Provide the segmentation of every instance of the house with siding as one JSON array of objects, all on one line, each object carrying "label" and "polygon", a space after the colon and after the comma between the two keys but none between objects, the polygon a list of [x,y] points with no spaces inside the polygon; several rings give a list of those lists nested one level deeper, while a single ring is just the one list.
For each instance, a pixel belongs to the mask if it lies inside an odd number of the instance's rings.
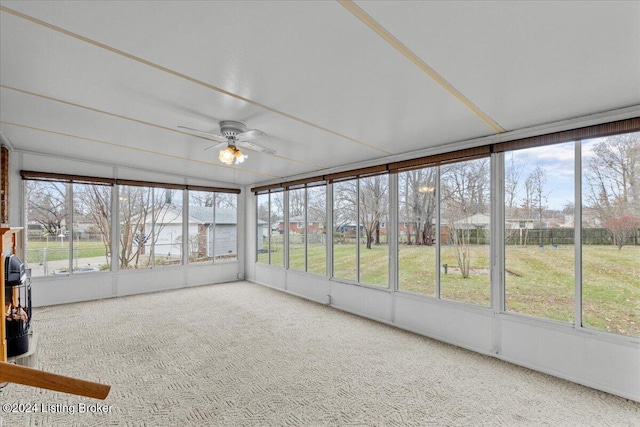
[{"label": "house with siding", "polygon": [[[188,210],[188,234],[189,258],[203,258],[237,256],[237,214],[234,210],[222,208],[215,208],[215,220],[214,216],[214,209],[210,207],[194,206],[189,205]],[[182,206],[164,205],[156,217],[155,232],[156,237],[155,244],[155,256],[168,256],[180,254],[182,242],[182,227],[183,221]],[[151,241],[145,245],[145,252],[149,253]],[[151,230],[151,224],[146,224],[146,229]]]}]

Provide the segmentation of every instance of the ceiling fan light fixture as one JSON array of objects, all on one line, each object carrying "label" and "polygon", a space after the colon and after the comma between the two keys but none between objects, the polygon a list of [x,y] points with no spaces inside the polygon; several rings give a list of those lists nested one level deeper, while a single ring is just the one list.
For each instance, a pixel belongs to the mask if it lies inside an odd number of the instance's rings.
[{"label": "ceiling fan light fixture", "polygon": [[243,155],[239,149],[236,149],[234,154],[235,160],[236,163],[238,164],[244,162],[245,159],[248,158],[248,155]]},{"label": "ceiling fan light fixture", "polygon": [[224,163],[230,165],[235,163],[236,164],[242,163],[248,156],[243,154],[240,150],[234,146],[230,145],[224,149],[220,150],[219,155],[219,160]]},{"label": "ceiling fan light fixture", "polygon": [[230,165],[234,163],[235,158],[233,149],[229,146],[227,148],[220,150],[219,155],[219,160],[223,163]]}]

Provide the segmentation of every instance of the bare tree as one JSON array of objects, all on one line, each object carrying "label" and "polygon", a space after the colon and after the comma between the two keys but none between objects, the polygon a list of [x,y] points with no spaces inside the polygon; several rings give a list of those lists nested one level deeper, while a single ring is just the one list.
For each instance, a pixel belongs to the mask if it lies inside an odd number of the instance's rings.
[{"label": "bare tree", "polygon": [[433,220],[435,215],[436,201],[435,193],[436,185],[435,181],[436,177],[436,168],[425,168],[412,171],[402,172],[399,177],[400,200],[403,201],[400,213],[404,216],[404,221],[412,225],[407,236],[407,244],[412,245],[412,233],[415,235],[415,245],[431,245],[434,239]]},{"label": "bare tree", "polygon": [[[236,210],[237,206],[237,202],[238,196],[233,193],[221,193],[215,192],[217,193],[211,193],[213,200],[213,204],[217,208],[224,208]],[[210,205],[203,205],[206,206],[212,206]]]},{"label": "bare tree", "polygon": [[585,197],[588,207],[594,211],[603,224],[610,218],[628,215],[640,215],[640,133],[632,133],[628,134],[618,135],[609,137],[597,143],[593,150],[594,155],[587,164],[585,176],[588,186],[588,191]]},{"label": "bare tree", "polygon": [[507,215],[514,216],[514,212],[518,205],[516,205],[519,186],[523,171],[524,166],[521,160],[516,162],[513,152],[505,167],[505,207],[507,210]]},{"label": "bare tree", "polygon": [[549,192],[545,192],[546,176],[546,172],[541,166],[537,166],[534,170],[530,172],[525,181],[525,196],[522,202],[522,206],[530,219],[535,215],[538,221],[538,226],[541,227],[544,225],[543,214],[548,198]]},{"label": "bare tree", "polygon": [[458,266],[463,277],[468,278],[470,273],[471,259],[470,245],[471,241],[471,230],[475,228],[471,221],[471,217],[475,214],[484,212],[488,209],[489,191],[489,158],[485,158],[469,161],[456,163],[441,167],[441,210],[444,221],[449,228],[450,236],[450,242],[453,246]]},{"label": "bare tree", "polygon": [[303,216],[305,211],[305,196],[306,190],[303,188],[299,189],[292,189],[288,192],[289,196],[289,210],[290,216]]},{"label": "bare tree", "polygon": [[[518,220],[518,227],[515,226],[515,220],[521,219],[522,215],[521,211],[518,207],[517,203],[524,166],[522,160],[516,160],[515,154],[511,151],[510,157],[505,163],[505,190],[505,219],[510,220],[505,225],[505,240],[510,241],[518,234],[522,235],[522,228]],[[527,228],[525,226],[525,241]],[[506,226],[509,223],[510,227]]]},{"label": "bare tree", "polygon": [[258,207],[257,205],[258,215],[258,219],[263,221],[268,224],[270,216],[269,205],[269,194],[262,194],[258,195],[257,199]]},{"label": "bare tree", "polygon": [[120,203],[119,218],[120,224],[119,259],[120,269],[127,269],[132,261],[134,267],[138,268],[140,255],[144,252],[144,247],[148,240],[146,225],[151,216],[153,189],[145,187],[125,186],[121,186],[119,195]]},{"label": "bare tree", "polygon": [[45,182],[41,181],[27,180],[26,185],[28,216],[30,220],[34,220],[40,224],[46,232],[54,236],[63,233],[65,226],[68,226],[67,221],[68,212],[67,205],[68,184],[56,182]]},{"label": "bare tree", "polygon": [[366,240],[366,248],[371,249],[374,242],[378,246],[380,243],[380,237],[379,233],[381,221],[388,213],[388,175],[376,175],[378,176],[359,178],[359,206],[360,222],[363,227]]},{"label": "bare tree", "polygon": [[357,212],[357,179],[347,181],[334,183],[333,188],[333,219],[334,235],[337,240],[345,240],[349,227],[358,227]]},{"label": "bare tree", "polygon": [[625,214],[620,216],[614,216],[610,217],[604,222],[604,226],[611,232],[614,238],[614,245],[615,243],[620,251],[625,244],[634,237],[640,225],[640,217],[628,214]]},{"label": "bare tree", "polygon": [[327,211],[326,188],[325,186],[321,186],[317,187],[311,187],[307,189],[308,194],[307,201],[307,215],[310,221],[318,222],[322,224],[323,228],[326,230]]},{"label": "bare tree", "polygon": [[[527,175],[524,184],[524,195],[521,201],[521,214],[525,219],[530,220],[536,219],[538,222],[534,224],[539,228],[544,227],[544,213],[546,208],[549,192],[545,191],[546,177],[546,171],[539,165]],[[522,237],[522,244],[526,246],[528,242],[529,227],[525,227]]]},{"label": "bare tree", "polygon": [[154,246],[162,229],[172,218],[167,219],[168,215],[172,215],[167,207],[173,202],[173,193],[168,189],[156,189],[147,187],[127,186],[120,186],[120,207],[119,218],[120,224],[119,259],[120,269],[125,269],[131,266],[136,268],[149,266],[152,259],[151,254],[144,258],[144,263],[141,264],[141,256],[146,254],[146,245]]},{"label": "bare tree", "polygon": [[110,264],[111,247],[111,193],[112,187],[103,185],[89,184],[74,187],[74,205],[75,211],[91,220],[92,224],[97,230],[101,237],[105,250],[106,265]]},{"label": "bare tree", "polygon": [[271,193],[270,202],[270,224],[276,224],[281,221],[284,221],[284,192],[282,191]]}]

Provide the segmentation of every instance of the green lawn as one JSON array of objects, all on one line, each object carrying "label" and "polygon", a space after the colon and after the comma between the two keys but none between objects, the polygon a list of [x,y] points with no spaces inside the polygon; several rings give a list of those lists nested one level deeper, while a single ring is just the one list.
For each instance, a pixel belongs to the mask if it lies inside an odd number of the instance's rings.
[{"label": "green lawn", "polygon": [[506,246],[505,273],[505,301],[507,310],[567,322],[573,322],[574,314],[574,296],[575,292],[574,277],[574,246],[562,246],[556,249],[550,247],[540,248],[536,246]]},{"label": "green lawn", "polygon": [[[640,336],[640,246],[626,246],[619,250],[614,246],[583,246],[583,322],[585,326],[627,335]],[[505,300],[507,311],[516,312],[560,321],[573,322],[574,314],[574,247],[569,245],[556,248],[532,246],[506,246]],[[466,279],[460,274],[452,246],[443,246],[441,257],[441,297],[447,299],[490,307],[489,245],[471,246],[471,275]],[[435,246],[399,246],[399,289],[435,296]],[[388,283],[388,246],[380,245],[368,250],[362,246],[360,251],[361,261],[360,282],[387,287]],[[335,244],[334,249],[334,277],[356,280],[356,247],[352,244]],[[301,246],[292,248],[290,262],[298,269],[304,269],[304,251]],[[308,251],[309,259],[319,259],[324,267],[324,245],[310,245]],[[272,264],[283,265],[283,250],[272,253]],[[265,253],[258,256],[265,260],[269,255]],[[448,264],[446,275],[442,264]]]},{"label": "green lawn", "polygon": [[[622,334],[640,336],[640,247],[626,246],[619,250],[614,246],[585,246],[583,248],[582,277],[583,325]],[[574,317],[575,286],[574,281],[574,246],[561,246],[556,249],[546,247],[542,249],[535,247],[507,247],[506,303],[509,310],[562,321],[572,322]]]},{"label": "green lawn", "polygon": [[583,321],[584,325],[613,332],[636,336],[640,336],[640,246],[625,246],[619,250],[612,246],[586,246],[583,253]]},{"label": "green lawn", "polygon": [[[30,240],[27,245],[27,263],[39,263],[43,261],[46,248],[46,257],[47,261],[69,260],[69,243],[66,239],[62,244],[58,241],[42,242],[34,241]],[[99,241],[84,241],[80,240],[79,242],[74,242],[74,257],[83,258],[104,257],[106,252],[104,244]]]}]

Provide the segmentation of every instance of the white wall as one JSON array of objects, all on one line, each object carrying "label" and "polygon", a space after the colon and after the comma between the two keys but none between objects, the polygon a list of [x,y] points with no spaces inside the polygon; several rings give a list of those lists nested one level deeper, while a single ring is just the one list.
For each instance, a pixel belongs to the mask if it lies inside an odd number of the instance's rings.
[{"label": "white wall", "polygon": [[497,313],[490,309],[379,288],[342,283],[323,276],[285,269],[280,267],[255,263],[256,237],[256,198],[247,189],[245,193],[246,223],[246,279],[343,310],[510,362],[640,402],[640,340],[571,326],[509,313]]}]

